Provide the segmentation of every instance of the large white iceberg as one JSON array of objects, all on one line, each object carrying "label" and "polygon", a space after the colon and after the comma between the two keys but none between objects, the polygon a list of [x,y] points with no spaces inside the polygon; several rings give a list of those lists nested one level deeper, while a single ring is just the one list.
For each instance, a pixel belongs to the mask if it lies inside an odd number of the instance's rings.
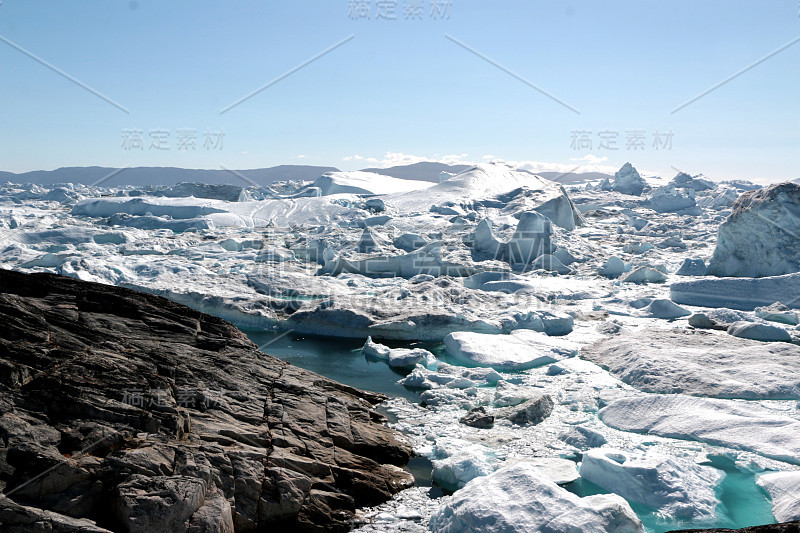
[{"label": "large white iceberg", "polygon": [[751,403],[699,398],[681,395],[650,395],[645,397],[625,398],[614,401],[599,412],[600,419],[608,425],[620,430],[703,442],[708,444],[752,452],[774,459],[794,464],[800,464],[800,421]]},{"label": "large white iceberg", "polygon": [[316,187],[322,196],[344,193],[355,194],[384,194],[399,193],[427,189],[434,184],[425,181],[401,179],[371,172],[359,171],[342,171],[340,172],[328,172],[320,176],[313,182],[312,187]]},{"label": "large white iceberg", "polygon": [[401,212],[428,212],[433,205],[465,206],[471,210],[483,208],[512,209],[511,213],[530,211],[536,211],[548,217],[555,224],[565,229],[570,230],[583,223],[583,219],[564,188],[559,184],[523,170],[517,170],[503,163],[479,164],[425,190],[387,196],[383,201]]},{"label": "large white iceberg", "polygon": [[578,347],[575,343],[530,330],[517,330],[508,335],[495,335],[470,332],[454,332],[445,337],[444,342],[447,353],[457,359],[473,365],[493,368],[497,370],[521,370],[551,363],[577,354]]},{"label": "large white iceberg", "polygon": [[780,522],[786,522],[800,520],[800,472],[794,471],[787,472],[778,472],[761,475],[757,480],[757,484],[761,487],[769,494],[773,507],[773,516]]},{"label": "large white iceberg", "polygon": [[645,530],[628,503],[618,495],[598,495],[581,498],[560,487],[544,475],[535,466],[520,462],[500,469],[487,476],[474,479],[454,495],[430,520],[430,530],[436,533],[524,533],[535,532],[560,533],[641,533]]},{"label": "large white iceberg", "polygon": [[745,193],[735,201],[732,213],[720,227],[716,247],[708,266],[707,274],[721,276],[756,277],[783,275],[800,271],[800,184],[790,183],[781,183],[759,190]]},{"label": "large white iceberg", "polygon": [[190,219],[205,217],[211,220],[215,226],[222,227],[227,226],[252,228],[272,225],[289,226],[296,224],[326,224],[345,214],[352,214],[352,209],[327,198],[306,198],[236,202],[230,202],[222,200],[196,198],[142,197],[102,197],[83,199],[72,208],[72,215],[95,217],[110,217],[120,214],[126,214],[140,216],[168,216],[174,219]]},{"label": "large white iceberg", "polygon": [[696,306],[720,308],[720,307],[751,311],[757,307],[770,305],[779,302],[791,308],[800,308],[800,273],[782,275],[759,278],[706,278],[689,281],[673,283],[670,287],[670,299],[677,303]]},{"label": "large white iceberg", "polygon": [[800,347],[786,343],[764,343],[723,334],[700,331],[672,330],[650,328],[630,334],[623,334],[604,339],[583,349],[580,356],[606,368],[625,382],[645,392],[669,394],[676,393],[722,398],[763,399],[800,399]]},{"label": "large white iceberg", "polygon": [[581,477],[631,501],[643,504],[657,510],[661,516],[698,522],[709,522],[717,516],[715,510],[719,502],[715,494],[715,488],[724,476],[723,472],[711,467],[699,465],[690,460],[651,453],[633,453],[612,448],[593,449],[584,454],[580,468]]}]

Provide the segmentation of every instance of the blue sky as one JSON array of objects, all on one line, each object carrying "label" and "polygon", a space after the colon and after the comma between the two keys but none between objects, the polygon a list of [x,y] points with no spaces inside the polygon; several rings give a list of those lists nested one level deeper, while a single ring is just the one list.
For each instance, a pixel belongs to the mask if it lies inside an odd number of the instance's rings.
[{"label": "blue sky", "polygon": [[[380,0],[367,1],[370,18],[358,18],[351,0],[250,2],[1,0],[0,17],[0,170],[21,171],[69,166],[176,166],[188,168],[254,168],[285,164],[329,165],[350,169],[427,160],[477,162],[494,157],[536,170],[613,169],[630,160],[638,169],[671,178],[675,168],[719,179],[740,178],[770,181],[800,177],[800,42],[796,42],[678,111],[673,110],[800,36],[799,0],[776,1],[498,1],[436,0],[443,13],[433,14],[433,0],[384,2],[396,19],[377,18]],[[227,111],[223,109],[337,44],[341,45]],[[101,95],[97,95],[38,62],[31,54]],[[616,151],[600,144],[603,137],[616,141]]]}]

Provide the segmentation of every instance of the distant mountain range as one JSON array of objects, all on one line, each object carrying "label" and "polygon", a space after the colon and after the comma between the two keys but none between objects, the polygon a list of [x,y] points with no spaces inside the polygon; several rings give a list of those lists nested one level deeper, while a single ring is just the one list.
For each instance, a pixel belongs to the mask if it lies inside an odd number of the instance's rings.
[{"label": "distant mountain range", "polygon": [[[48,171],[42,170],[19,173],[0,171],[0,182],[7,181],[18,183],[35,183],[41,185],[51,185],[61,183],[110,186],[132,185],[141,186],[173,185],[183,182],[195,182],[213,184],[235,184],[245,186],[264,185],[283,180],[313,180],[326,172],[339,171],[334,167],[299,165],[282,165],[268,168],[240,170],[222,170],[187,169],[172,167],[137,167],[123,168],[101,167],[65,167]],[[425,181],[437,183],[441,172],[456,174],[468,169],[471,165],[450,165],[434,162],[421,162],[413,164],[383,168],[367,168],[362,170],[396,178]],[[581,173],[538,172],[541,177],[562,183],[573,183],[593,179],[601,179],[609,175],[597,172]]]},{"label": "distant mountain range", "polygon": [[42,185],[51,185],[57,183],[79,183],[89,185],[115,186],[126,185],[144,186],[153,185],[173,185],[183,182],[196,182],[212,184],[235,184],[244,186],[259,185],[267,185],[275,181],[288,180],[313,180],[326,172],[339,170],[334,167],[295,165],[282,165],[268,168],[229,171],[223,170],[186,169],[171,167],[133,167],[129,168],[91,167],[65,167],[50,171],[34,171],[17,174],[0,171],[0,181],[10,181],[16,183],[34,183]]}]

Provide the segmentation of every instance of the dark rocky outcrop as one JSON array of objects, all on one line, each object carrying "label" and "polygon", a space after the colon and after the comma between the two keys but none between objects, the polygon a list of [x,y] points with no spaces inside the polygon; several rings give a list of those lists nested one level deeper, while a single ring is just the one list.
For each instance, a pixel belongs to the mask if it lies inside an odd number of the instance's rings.
[{"label": "dark rocky outcrop", "polygon": [[384,397],[354,389],[261,353],[246,336],[227,322],[153,295],[46,274],[24,274],[0,269],[0,492],[1,531],[107,531],[149,532],[346,531],[358,506],[378,504],[414,481],[402,469],[412,450],[382,423],[383,417],[372,409]]}]

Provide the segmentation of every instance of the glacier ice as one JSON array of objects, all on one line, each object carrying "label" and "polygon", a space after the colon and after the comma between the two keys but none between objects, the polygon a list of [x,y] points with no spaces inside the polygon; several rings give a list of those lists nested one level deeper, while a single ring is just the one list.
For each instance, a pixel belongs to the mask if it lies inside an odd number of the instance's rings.
[{"label": "glacier ice", "polygon": [[786,522],[800,520],[800,472],[794,471],[767,473],[758,477],[757,484],[765,490],[769,495],[773,505],[773,513],[776,519],[780,522]]},{"label": "glacier ice", "polygon": [[723,307],[741,310],[752,311],[757,307],[766,306],[778,302],[792,308],[800,308],[800,272],[786,275],[757,278],[705,278],[688,281],[677,282],[670,284],[670,299],[679,304],[718,308]]},{"label": "glacier ice", "polygon": [[720,227],[716,246],[708,266],[708,275],[735,277],[753,277],[776,276],[800,271],[800,184],[782,183],[762,189],[745,193],[735,201],[732,213]]},{"label": "glacier ice", "polygon": [[473,332],[454,332],[443,338],[447,352],[455,358],[473,365],[490,367],[500,370],[522,370],[551,363],[566,357],[571,357],[577,354],[578,346],[569,341],[530,330],[517,330],[508,335],[492,335]]},{"label": "glacier ice", "polygon": [[657,510],[662,516],[699,522],[709,522],[716,518],[716,508],[719,503],[714,490],[725,474],[712,467],[699,465],[689,459],[665,456],[658,454],[626,451],[612,448],[591,449],[583,454],[580,469],[581,477],[631,501],[646,505]]},{"label": "glacier ice", "polygon": [[535,466],[520,462],[503,468],[487,476],[476,478],[455,494],[430,520],[430,530],[439,533],[505,533],[533,531],[546,531],[552,533],[568,533],[578,531],[585,533],[640,533],[645,530],[625,499],[615,495],[600,495],[581,498],[570,493],[545,477]]},{"label": "glacier ice", "polygon": [[602,421],[610,426],[621,430],[703,442],[713,445],[754,452],[766,457],[793,464],[800,464],[800,421],[759,406],[728,400],[707,399],[680,395],[651,395],[646,397],[625,398],[614,401],[600,411],[599,415]]},{"label": "glacier ice", "polygon": [[767,344],[752,340],[736,338],[720,333],[716,333],[658,329],[649,329],[630,334],[622,334],[604,339],[582,350],[580,356],[606,368],[625,382],[645,392],[658,393],[678,393],[721,398],[767,399],[800,399],[800,347],[786,343]]}]

